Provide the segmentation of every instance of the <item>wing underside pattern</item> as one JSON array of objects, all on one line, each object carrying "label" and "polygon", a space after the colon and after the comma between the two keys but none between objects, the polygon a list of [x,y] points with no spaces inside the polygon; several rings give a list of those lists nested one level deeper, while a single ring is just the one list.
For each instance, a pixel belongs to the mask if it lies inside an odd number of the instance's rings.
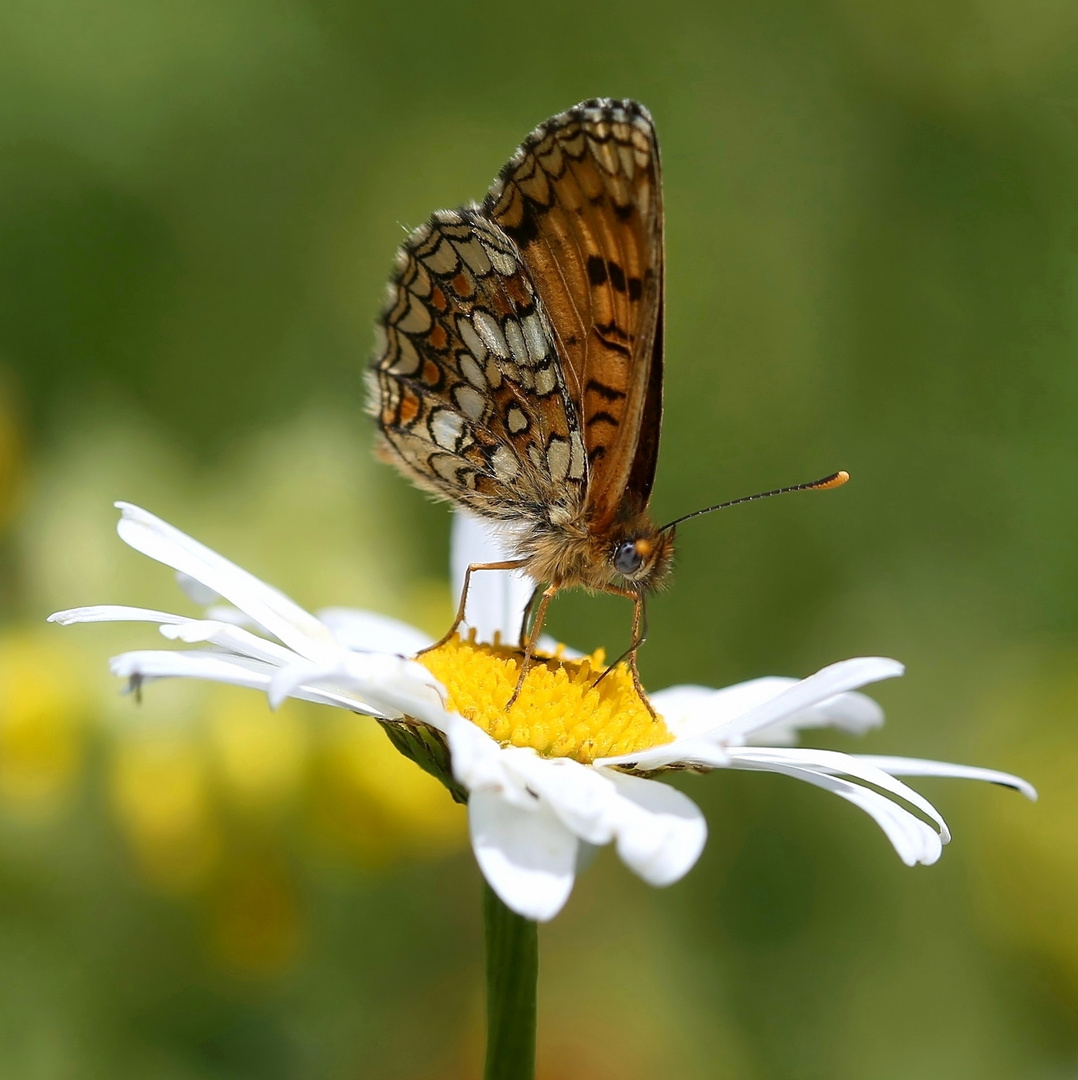
[{"label": "wing underside pattern", "polygon": [[577,412],[568,396],[546,314],[512,241],[475,208],[440,212],[411,235],[399,253],[383,323],[384,341],[372,373],[376,389],[372,397],[387,451],[423,488],[489,518],[560,523],[581,512],[587,471]]}]

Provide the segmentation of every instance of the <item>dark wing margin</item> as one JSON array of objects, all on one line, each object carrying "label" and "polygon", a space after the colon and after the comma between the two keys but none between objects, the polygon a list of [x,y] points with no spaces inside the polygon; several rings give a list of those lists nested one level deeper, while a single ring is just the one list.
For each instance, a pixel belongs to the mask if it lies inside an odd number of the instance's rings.
[{"label": "dark wing margin", "polygon": [[642,509],[647,506],[655,478],[660,438],[663,403],[663,368],[664,364],[663,339],[664,301],[660,295],[658,319],[638,440],[626,489],[628,505],[625,510],[631,514],[635,509]]}]

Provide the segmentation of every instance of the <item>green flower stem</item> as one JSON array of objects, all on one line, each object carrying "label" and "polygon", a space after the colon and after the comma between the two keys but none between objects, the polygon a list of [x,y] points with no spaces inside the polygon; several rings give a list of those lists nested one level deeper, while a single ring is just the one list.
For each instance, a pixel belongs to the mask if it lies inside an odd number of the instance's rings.
[{"label": "green flower stem", "polygon": [[487,1051],[484,1080],[533,1080],[535,1074],[536,1004],[538,969],[537,924],[511,912],[484,881],[484,916],[486,948],[487,1006]]}]

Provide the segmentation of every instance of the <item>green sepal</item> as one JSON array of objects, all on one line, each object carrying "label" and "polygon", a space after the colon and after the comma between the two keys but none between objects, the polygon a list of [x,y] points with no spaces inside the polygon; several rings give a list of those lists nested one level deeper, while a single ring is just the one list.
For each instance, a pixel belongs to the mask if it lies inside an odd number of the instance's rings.
[{"label": "green sepal", "polygon": [[377,720],[396,749],[442,783],[456,802],[466,805],[469,793],[453,778],[449,750],[442,733],[425,724],[405,718],[399,721]]}]

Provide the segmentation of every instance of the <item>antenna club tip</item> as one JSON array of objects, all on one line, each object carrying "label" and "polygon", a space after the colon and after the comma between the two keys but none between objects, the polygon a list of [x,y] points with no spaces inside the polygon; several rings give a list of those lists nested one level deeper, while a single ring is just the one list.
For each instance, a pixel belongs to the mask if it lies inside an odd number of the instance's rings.
[{"label": "antenna club tip", "polygon": [[817,490],[829,490],[843,485],[850,479],[850,475],[846,470],[841,470],[813,485],[813,488]]}]

